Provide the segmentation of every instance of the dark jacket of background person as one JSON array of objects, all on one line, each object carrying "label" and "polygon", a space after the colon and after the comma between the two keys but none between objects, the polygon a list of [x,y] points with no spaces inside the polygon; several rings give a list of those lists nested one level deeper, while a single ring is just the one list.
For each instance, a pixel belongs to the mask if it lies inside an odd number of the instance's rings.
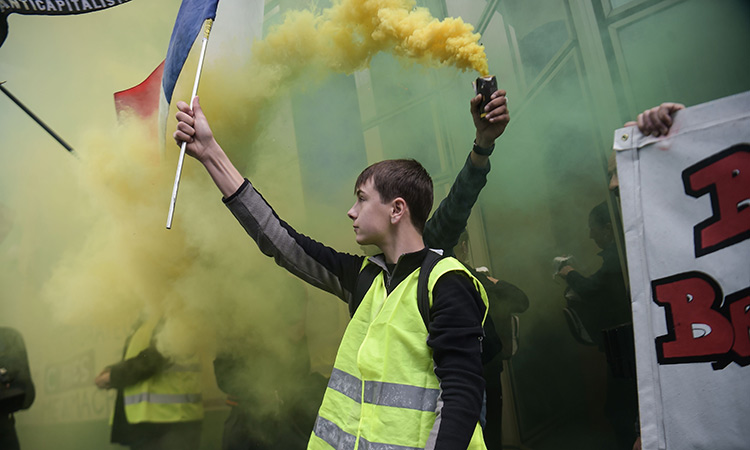
[{"label": "dark jacket of background person", "polygon": [[31,377],[26,350],[22,336],[16,330],[6,327],[0,327],[0,450],[14,450],[20,448],[15,429],[15,420],[13,414],[19,410],[28,409],[35,399],[35,389]]},{"label": "dark jacket of background person", "polygon": [[492,278],[484,271],[480,272],[467,266],[474,276],[482,283],[488,296],[490,306],[484,328],[485,334],[482,357],[483,371],[483,376],[485,380],[486,402],[484,433],[484,438],[488,449],[502,449],[502,418],[503,400],[501,375],[503,368],[504,361],[509,360],[514,353],[516,342],[515,314],[521,313],[527,310],[529,306],[529,299],[523,291],[509,282]]},{"label": "dark jacket of background person", "polygon": [[[602,265],[593,275],[586,277],[573,270],[567,275],[566,282],[577,293],[581,300],[581,304],[575,306],[585,326],[589,329],[591,337],[607,355],[608,365],[604,412],[614,429],[621,450],[630,449],[636,438],[636,423],[638,415],[638,396],[634,373],[628,375],[615,368],[614,361],[633,361],[627,365],[633,372],[635,359],[633,343],[631,306],[616,246],[612,241],[599,254],[602,258]],[[615,347],[608,342],[608,336],[613,335],[615,330],[627,331],[626,336],[617,340],[631,345]]]},{"label": "dark jacket of background person", "polygon": [[626,288],[619,256],[615,242],[611,242],[598,254],[602,259],[602,265],[595,273],[588,277],[584,276],[577,271],[570,271],[565,280],[568,285],[580,298],[580,303],[570,305],[575,308],[594,341],[602,347],[602,330],[631,322],[630,302]]}]

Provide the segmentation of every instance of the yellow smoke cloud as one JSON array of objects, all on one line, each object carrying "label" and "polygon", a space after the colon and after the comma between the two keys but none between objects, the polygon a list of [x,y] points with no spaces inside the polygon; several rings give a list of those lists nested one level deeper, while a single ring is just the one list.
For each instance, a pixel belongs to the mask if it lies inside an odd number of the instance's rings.
[{"label": "yellow smoke cloud", "polygon": [[293,77],[303,70],[309,70],[309,66],[323,66],[326,70],[350,74],[366,67],[374,55],[380,52],[391,52],[429,66],[448,65],[464,70],[474,70],[483,75],[488,75],[488,65],[483,46],[478,43],[480,35],[473,32],[473,26],[458,18],[450,18],[440,21],[433,17],[426,8],[415,7],[415,2],[410,0],[343,0],[318,14],[312,11],[298,11],[288,13],[284,22],[253,47],[253,55],[257,64],[277,72],[280,77]]},{"label": "yellow smoke cloud", "polygon": [[[133,324],[141,315],[163,317],[165,321],[157,345],[167,355],[180,355],[198,350],[211,353],[217,336],[223,339],[256,330],[280,328],[278,322],[285,320],[277,307],[289,292],[289,281],[281,270],[262,270],[270,261],[252,248],[243,231],[219,200],[220,195],[202,169],[189,158],[185,164],[173,230],[164,228],[176,162],[176,151],[170,147],[167,159],[159,158],[159,147],[146,122],[131,119],[112,129],[91,132],[79,147],[80,159],[76,194],[81,205],[90,206],[90,211],[72,211],[68,220],[86,221],[72,216],[86,216],[91,222],[78,230],[80,244],[63,255],[44,287],[43,294],[56,317],[68,324],[121,330]],[[278,176],[261,163],[258,168],[272,177]],[[248,246],[237,249],[236,242],[246,242]],[[262,175],[257,179],[273,184]]]}]

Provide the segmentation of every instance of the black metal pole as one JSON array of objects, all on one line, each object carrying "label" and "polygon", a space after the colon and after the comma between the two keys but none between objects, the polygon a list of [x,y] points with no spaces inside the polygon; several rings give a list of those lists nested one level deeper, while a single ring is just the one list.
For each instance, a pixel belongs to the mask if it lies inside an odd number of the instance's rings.
[{"label": "black metal pole", "polygon": [[71,153],[75,155],[74,149],[68,144],[39,118],[3,86],[4,81],[0,83],[0,89],[4,93],[25,112],[56,140],[67,150]]}]

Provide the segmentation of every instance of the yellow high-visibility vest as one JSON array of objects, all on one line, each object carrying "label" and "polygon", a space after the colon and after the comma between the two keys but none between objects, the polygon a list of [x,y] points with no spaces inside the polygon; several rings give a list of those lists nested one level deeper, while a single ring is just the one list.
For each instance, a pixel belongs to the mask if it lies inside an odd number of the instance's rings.
[{"label": "yellow high-visibility vest", "polygon": [[[347,327],[338,351],[331,377],[308,446],[308,450],[402,450],[425,449],[436,419],[439,407],[440,385],[434,370],[432,351],[426,344],[428,333],[416,302],[419,268],[401,282],[389,295],[383,283],[383,272],[377,275]],[[429,301],[432,306],[432,291],[439,278],[448,272],[457,271],[464,273],[472,280],[487,309],[489,300],[483,287],[457,259],[444,258],[435,265],[428,278]],[[474,450],[486,450],[480,426],[478,422],[468,448]]]},{"label": "yellow high-visibility vest", "polygon": [[[201,390],[201,372],[200,361],[197,356],[176,360],[167,366],[164,370],[149,378],[124,389],[124,404],[127,421],[132,424],[145,422],[166,423],[201,420],[204,415]],[[133,358],[150,345],[154,330],[159,322],[159,319],[145,321],[136,331],[131,338],[125,353],[125,359]]]}]

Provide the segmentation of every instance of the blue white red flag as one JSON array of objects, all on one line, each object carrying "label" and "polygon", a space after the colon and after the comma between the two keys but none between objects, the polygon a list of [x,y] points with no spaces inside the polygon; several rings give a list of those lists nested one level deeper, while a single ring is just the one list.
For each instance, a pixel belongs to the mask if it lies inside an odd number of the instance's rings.
[{"label": "blue white red flag", "polygon": [[173,93],[178,78],[192,47],[206,20],[215,18],[219,0],[183,0],[177,15],[165,59],[144,82],[132,88],[115,93],[115,105],[119,117],[127,109],[144,119],[159,111],[159,132],[162,145],[164,136],[166,122]]},{"label": "blue white red flag", "polygon": [[185,62],[196,38],[207,19],[215,19],[218,4],[218,0],[183,0],[179,9],[171,37],[164,65],[164,69],[161,86],[160,111],[160,130],[163,130],[176,83]]}]

